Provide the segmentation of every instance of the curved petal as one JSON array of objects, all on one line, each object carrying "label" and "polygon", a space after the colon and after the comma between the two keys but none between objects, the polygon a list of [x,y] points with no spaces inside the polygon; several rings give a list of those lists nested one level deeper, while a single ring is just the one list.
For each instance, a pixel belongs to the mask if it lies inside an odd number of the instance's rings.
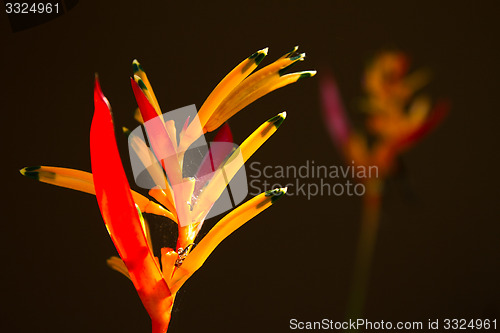
[{"label": "curved petal", "polygon": [[129,279],[130,279],[130,276],[127,268],[124,262],[119,257],[113,256],[112,255],[107,261],[108,266],[112,269],[120,273]]},{"label": "curved petal", "polygon": [[256,129],[225,162],[206,186],[199,198],[193,210],[193,216],[196,217],[206,215],[234,176],[242,166],[255,152],[264,142],[272,136],[283,122],[286,117],[286,112],[283,112],[268,120]]},{"label": "curved petal", "polygon": [[[33,166],[31,167],[26,167],[20,170],[21,174],[27,177],[46,183],[83,192],[95,195],[94,184],[92,174],[84,171],[66,168],[46,166]],[[141,212],[164,216],[176,222],[176,216],[162,206],[150,200],[139,193],[132,190],[131,191],[134,202],[139,206]]]},{"label": "curved petal", "polygon": [[282,196],[286,193],[286,187],[265,192],[257,196],[246,202],[229,213],[216,224],[191,252],[184,261],[182,265],[176,270],[172,279],[171,284],[172,292],[175,293],[182,285],[195,271],[199,269],[217,246],[229,235],[248,221],[272,205]]},{"label": "curved petal", "polygon": [[242,62],[237,66],[219,83],[206,100],[200,109],[198,116],[202,127],[203,128],[216,109],[223,100],[226,97],[256,68],[267,54],[269,48],[265,48],[256,52]]},{"label": "curved petal", "polygon": [[216,129],[242,109],[254,101],[268,93],[279,88],[297,81],[302,78],[314,76],[316,71],[308,71],[284,75],[288,68],[299,61],[303,61],[305,57],[304,53],[296,55],[297,46],[291,51],[273,63],[252,74],[238,85],[220,104],[207,122],[205,126],[206,131],[210,132]]},{"label": "curved petal", "polygon": [[[142,90],[145,94],[150,102],[153,106],[157,114],[157,115],[161,115],[162,113],[158,102],[148,78],[142,67],[139,62],[135,59],[134,58],[133,65],[134,78],[136,76],[140,78],[143,85]],[[139,82],[135,81],[139,84]]]},{"label": "curved petal", "polygon": [[141,299],[153,322],[153,332],[165,332],[168,327],[173,298],[165,280],[148,244],[133,200],[125,173],[123,169],[116,142],[110,107],[108,102],[101,91],[99,83],[96,78],[94,93],[95,110],[91,128],[90,139],[91,161],[96,195],[103,218],[112,239],[129,272],[132,281]]},{"label": "curved petal", "polygon": [[198,121],[192,122],[184,132],[183,139],[180,145],[180,151],[185,151],[194,141],[200,137],[203,133],[200,133],[200,127],[206,133],[205,125],[214,114],[221,103],[244,79],[254,71],[267,54],[269,48],[265,48],[256,52],[236,66],[231,72],[226,75],[210,94],[203,104],[198,113]]}]

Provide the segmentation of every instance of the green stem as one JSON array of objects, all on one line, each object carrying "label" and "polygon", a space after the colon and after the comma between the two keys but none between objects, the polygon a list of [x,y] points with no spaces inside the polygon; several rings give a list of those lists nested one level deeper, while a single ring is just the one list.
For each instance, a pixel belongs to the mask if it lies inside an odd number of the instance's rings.
[{"label": "green stem", "polygon": [[367,292],[372,260],[375,247],[379,223],[382,193],[383,189],[383,181],[379,179],[369,179],[366,183],[366,192],[363,198],[363,205],[361,227],[354,270],[353,283],[347,310],[348,319],[357,320],[363,313],[365,301]]}]

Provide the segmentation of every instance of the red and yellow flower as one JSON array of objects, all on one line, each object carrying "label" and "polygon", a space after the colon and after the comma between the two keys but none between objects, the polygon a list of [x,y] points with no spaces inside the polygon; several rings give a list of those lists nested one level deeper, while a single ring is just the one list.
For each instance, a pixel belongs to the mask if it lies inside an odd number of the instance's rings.
[{"label": "red and yellow flower", "polygon": [[[221,219],[195,247],[194,241],[208,213],[230,180],[242,166],[242,163],[232,163],[238,155],[244,163],[277,129],[285,119],[286,113],[281,113],[267,121],[254,131],[236,150],[226,151],[218,158],[222,172],[217,172],[209,179],[200,184],[196,178],[187,178],[183,176],[184,151],[205,132],[211,132],[221,127],[215,139],[221,141],[232,141],[229,129],[223,125],[227,120],[253,101],[274,90],[307,77],[313,76],[316,71],[306,71],[286,74],[286,69],[294,63],[304,60],[305,54],[296,54],[297,47],[273,63],[252,74],[258,65],[267,54],[267,49],[260,50],[236,66],[215,88],[197,113],[201,130],[187,120],[179,134],[173,121],[163,121],[162,113],[148,78],[138,62],[133,62],[134,74],[131,83],[139,108],[135,118],[153,125],[146,127],[151,149],[138,137],[130,138],[131,146],[139,156],[176,156],[167,163],[159,163],[148,170],[157,182],[163,183],[149,191],[151,199],[131,189],[127,180],[117,146],[110,104],[102,92],[99,82],[96,77],[94,92],[95,109],[90,134],[90,146],[92,173],[77,170],[48,166],[28,167],[21,170],[22,174],[46,183],[95,194],[106,226],[121,258],[113,257],[107,261],[110,266],[130,278],[134,285],[144,306],[151,317],[153,333],[162,333],[167,331],[173,304],[177,291],[194,272],[199,269],[218,244],[239,227],[270,206],[286,192],[286,187],[265,192],[240,205]],[[178,235],[176,248],[161,248],[161,258],[154,257],[148,225],[142,213],[159,215],[167,218],[178,225]],[[182,185],[174,188],[173,183]]]},{"label": "red and yellow flower", "polygon": [[[362,104],[363,110],[367,115],[366,126],[367,134],[353,130],[347,118],[335,80],[332,75],[323,75],[321,82],[321,92],[324,112],[327,125],[333,141],[344,156],[345,160],[361,166],[378,166],[379,178],[385,178],[394,170],[396,157],[415,144],[440,123],[446,115],[449,108],[447,102],[441,101],[433,106],[428,97],[417,93],[428,81],[430,75],[424,70],[418,70],[409,74],[409,60],[405,54],[395,51],[385,51],[376,56],[366,69],[364,79],[364,87],[366,96]],[[367,136],[373,136],[373,144],[369,146]]]}]

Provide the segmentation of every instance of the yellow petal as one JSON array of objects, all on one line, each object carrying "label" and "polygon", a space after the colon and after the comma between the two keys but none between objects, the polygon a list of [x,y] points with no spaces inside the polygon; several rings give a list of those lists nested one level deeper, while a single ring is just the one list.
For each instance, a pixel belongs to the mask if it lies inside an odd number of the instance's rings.
[{"label": "yellow petal", "polygon": [[113,256],[107,260],[107,265],[112,269],[122,274],[129,279],[131,279],[130,276],[129,272],[125,264],[119,257]]},{"label": "yellow petal", "polygon": [[[171,187],[166,177],[162,167],[158,161],[155,155],[140,136],[134,135],[132,131],[128,138],[129,144],[136,154],[139,159],[150,175],[153,181],[157,186],[150,190],[149,194],[169,210],[175,216],[176,214],[175,206]],[[172,134],[175,138],[175,126],[172,130],[173,125],[173,121],[169,121],[164,125],[168,133],[170,130],[169,138]]]},{"label": "yellow petal", "polygon": [[407,118],[410,126],[410,131],[420,126],[424,122],[428,115],[430,111],[431,107],[431,103],[429,98],[424,96],[419,96],[414,100],[409,109]]},{"label": "yellow petal", "polygon": [[431,78],[431,74],[429,70],[425,69],[419,69],[408,75],[404,78],[404,82],[406,86],[409,91],[408,97],[410,96],[423,87],[429,82]]},{"label": "yellow petal", "polygon": [[[178,257],[178,255],[176,251],[175,251],[171,248],[162,248],[161,251],[161,260],[162,272],[168,284],[171,279],[175,268],[175,263]],[[170,288],[170,283],[169,286]]]},{"label": "yellow petal", "polygon": [[217,128],[235,114],[256,100],[269,93],[275,90],[295,82],[301,79],[311,77],[315,75],[317,71],[303,71],[300,72],[289,74],[282,76],[275,76],[263,81],[256,90],[249,90],[241,93],[240,98],[236,98],[231,101],[224,104],[220,109],[220,115],[225,117],[218,118],[210,121],[206,126],[207,131],[212,131]]},{"label": "yellow petal", "polygon": [[[42,166],[38,166],[34,167],[27,167],[20,170],[21,174],[27,177],[46,183],[87,193],[95,195],[93,179],[92,174],[88,172],[72,169],[56,167]],[[140,208],[141,212],[149,213],[166,217],[175,221],[176,219],[172,213],[157,203],[151,201],[142,195],[134,191],[131,191],[134,201]]]},{"label": "yellow petal", "polygon": [[205,124],[214,113],[221,102],[255,69],[267,54],[269,48],[265,48],[256,52],[242,62],[237,66],[219,83],[206,100],[198,112],[198,119],[192,121],[188,128],[184,131],[179,147],[179,151],[184,151],[196,140],[203,134]]},{"label": "yellow petal", "polygon": [[286,118],[286,112],[283,112],[268,120],[264,123],[256,130],[242,143],[240,147],[243,158],[243,162],[246,162],[264,142],[272,136],[283,122]]},{"label": "yellow petal", "polygon": [[172,190],[169,183],[167,182],[168,189],[164,189],[157,187],[151,189],[148,193],[151,197],[155,198],[158,202],[164,206],[171,212],[175,215],[176,213],[175,205],[172,193]]},{"label": "yellow petal", "polygon": [[247,105],[266,94],[285,85],[295,82],[301,78],[313,76],[316,72],[312,71],[302,72],[295,76],[285,78],[285,72],[290,66],[299,61],[303,61],[305,57],[304,53],[297,55],[293,55],[295,50],[287,54],[276,61],[251,75],[240,84],[222,101],[208,121],[205,126],[205,130],[210,132],[216,129],[231,117]]},{"label": "yellow petal", "polygon": [[206,100],[200,109],[198,115],[202,129],[206,123],[218,106],[227,95],[257,67],[262,60],[267,54],[269,48],[265,48],[256,52],[242,62],[237,66],[219,83]]},{"label": "yellow petal", "polygon": [[144,167],[148,172],[151,178],[156,185],[162,188],[167,188],[167,180],[165,176],[164,172],[161,166],[157,160],[154,154],[147,145],[143,139],[139,136],[134,134],[135,131],[129,134],[128,139],[129,145],[135,153],[141,162]]},{"label": "yellow petal", "polygon": [[193,243],[199,230],[198,225],[199,227],[202,221],[193,221],[191,201],[195,183],[195,178],[191,177],[183,179],[185,180],[181,183],[173,186],[174,191],[173,192],[177,210],[178,224],[178,231],[177,248],[186,248],[189,244]]},{"label": "yellow petal", "polygon": [[145,123],[143,119],[139,108],[136,108],[134,112],[134,116],[133,116],[135,120],[139,122],[141,124]]},{"label": "yellow petal", "polygon": [[27,167],[20,170],[21,174],[30,178],[46,183],[76,190],[91,194],[95,194],[95,191],[93,181],[92,174],[84,171],[64,168],[43,166],[36,166],[34,167]]},{"label": "yellow petal", "polygon": [[148,245],[151,250],[152,253],[153,251],[153,249],[151,237],[149,225],[147,221],[144,218],[141,212],[140,208],[136,203],[136,209],[137,207],[138,214],[143,231],[147,241]]},{"label": "yellow petal", "polygon": [[221,242],[234,231],[251,219],[269,207],[286,192],[286,187],[265,192],[257,196],[246,202],[232,211],[219,221],[190,253],[184,261],[182,265],[176,270],[172,279],[172,285],[171,289],[172,293],[177,292],[184,282],[197,270],[201,267],[208,257]]},{"label": "yellow petal", "polygon": [[263,124],[249,136],[216,173],[205,189],[201,193],[194,208],[192,216],[197,220],[201,220],[208,212],[217,199],[219,198],[228,184],[241,167],[255,152],[261,145],[275,133],[277,129],[283,122],[286,117],[286,111],[270,119]]},{"label": "yellow petal", "polygon": [[348,160],[347,161],[348,163],[352,161],[357,165],[364,166],[368,166],[370,162],[369,161],[370,157],[366,139],[361,133],[355,132],[350,136],[345,153]]},{"label": "yellow petal", "polygon": [[182,183],[172,185],[174,196],[175,203],[177,211],[178,221],[181,226],[186,226],[192,222],[191,217],[191,199],[193,192],[195,184],[195,177],[189,177],[183,179]]},{"label": "yellow petal", "polygon": [[177,147],[177,134],[174,120],[169,120],[165,122],[165,127],[170,138],[174,147]]},{"label": "yellow petal", "polygon": [[179,249],[181,248],[184,249],[188,246],[193,243],[198,233],[201,228],[201,222],[196,222],[188,225],[184,227],[179,226],[178,231],[179,236],[178,236],[176,248]]}]

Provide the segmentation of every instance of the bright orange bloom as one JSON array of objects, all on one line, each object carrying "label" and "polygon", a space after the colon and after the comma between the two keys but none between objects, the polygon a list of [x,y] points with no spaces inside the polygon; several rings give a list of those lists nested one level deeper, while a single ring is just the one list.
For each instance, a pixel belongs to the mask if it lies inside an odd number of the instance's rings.
[{"label": "bright orange bloom", "polygon": [[[96,195],[105,224],[121,258],[113,257],[107,261],[110,266],[131,279],[151,319],[153,333],[162,333],[167,331],[175,295],[184,282],[201,266],[219,243],[235,230],[271,205],[286,192],[286,188],[267,191],[240,205],[221,219],[196,246],[194,241],[207,215],[230,181],[247,160],[277,129],[285,119],[286,113],[281,113],[267,121],[258,128],[235,150],[209,151],[205,158],[218,170],[209,178],[184,177],[183,170],[186,150],[204,133],[213,131],[221,127],[215,138],[215,142],[233,142],[229,127],[223,125],[227,120],[253,101],[274,90],[316,73],[312,71],[285,74],[286,69],[295,62],[304,60],[305,54],[296,54],[296,47],[275,62],[251,75],[267,53],[267,49],[259,51],[243,61],[221,81],[204,103],[197,115],[199,122],[188,118],[179,134],[173,121],[165,121],[147,76],[138,62],[134,61],[134,76],[130,82],[139,107],[136,119],[145,123],[151,150],[141,138],[130,135],[129,144],[142,162],[156,156],[159,160],[147,169],[157,186],[148,192],[156,202],[130,189],[118,152],[110,106],[100,87],[99,80],[95,80],[94,97],[95,110],[90,135],[90,145],[92,173],[77,170],[46,166],[21,169],[22,174],[40,181],[85,192]],[[141,213],[149,213],[166,217],[176,223],[179,231],[176,249],[162,247],[160,259],[154,256],[147,222]],[[198,172],[203,172],[207,165],[202,163]],[[162,156],[172,156],[165,161]]]}]

